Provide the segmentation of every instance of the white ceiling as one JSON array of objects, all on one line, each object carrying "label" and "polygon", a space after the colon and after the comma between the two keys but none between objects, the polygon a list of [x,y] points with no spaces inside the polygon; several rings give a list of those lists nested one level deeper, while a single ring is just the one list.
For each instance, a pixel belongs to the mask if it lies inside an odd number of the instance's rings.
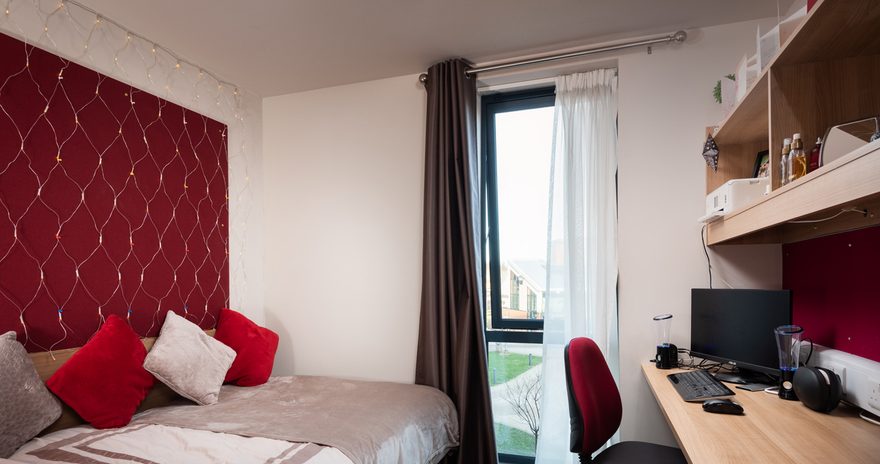
[{"label": "white ceiling", "polygon": [[[258,95],[268,96],[419,72],[438,60],[459,56],[476,61],[520,52],[551,47],[555,44],[588,43],[591,39],[693,28],[777,15],[777,2],[773,0],[140,0],[79,0],[93,8]],[[779,0],[783,13],[793,0]]]}]

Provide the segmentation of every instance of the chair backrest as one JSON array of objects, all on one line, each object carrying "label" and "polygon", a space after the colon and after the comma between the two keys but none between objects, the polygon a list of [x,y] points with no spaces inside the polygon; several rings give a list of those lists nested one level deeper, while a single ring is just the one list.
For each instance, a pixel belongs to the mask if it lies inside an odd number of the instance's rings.
[{"label": "chair backrest", "polygon": [[609,440],[619,427],[622,416],[622,406],[619,391],[601,351],[594,341],[588,338],[582,337],[572,339],[565,349],[565,368],[571,424],[570,451],[588,455],[593,453]]}]

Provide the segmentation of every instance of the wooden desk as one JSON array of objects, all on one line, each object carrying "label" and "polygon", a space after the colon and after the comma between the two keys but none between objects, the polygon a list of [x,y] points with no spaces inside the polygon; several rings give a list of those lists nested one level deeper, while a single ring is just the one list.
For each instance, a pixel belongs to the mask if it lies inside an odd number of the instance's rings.
[{"label": "wooden desk", "polygon": [[737,393],[733,400],[741,404],[746,412],[744,416],[707,413],[702,410],[702,404],[683,401],[666,376],[682,370],[657,370],[652,363],[644,363],[642,370],[653,393],[675,435],[677,441],[690,463],[798,463],[880,463],[880,427],[860,419],[855,408],[842,405],[829,414],[812,411],[797,401],[787,401],[763,392],[750,392],[729,387]]}]

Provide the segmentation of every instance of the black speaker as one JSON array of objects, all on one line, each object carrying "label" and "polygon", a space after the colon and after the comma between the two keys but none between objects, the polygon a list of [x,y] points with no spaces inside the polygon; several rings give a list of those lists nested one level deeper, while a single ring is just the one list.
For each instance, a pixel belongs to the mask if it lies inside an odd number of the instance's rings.
[{"label": "black speaker", "polygon": [[658,369],[670,369],[678,367],[678,350],[675,344],[668,344],[665,346],[657,346],[657,353],[655,357],[655,364]]},{"label": "black speaker", "polygon": [[809,408],[821,412],[828,413],[838,406],[842,392],[840,379],[833,371],[819,367],[799,367],[795,373],[793,382],[796,395],[801,402]]}]

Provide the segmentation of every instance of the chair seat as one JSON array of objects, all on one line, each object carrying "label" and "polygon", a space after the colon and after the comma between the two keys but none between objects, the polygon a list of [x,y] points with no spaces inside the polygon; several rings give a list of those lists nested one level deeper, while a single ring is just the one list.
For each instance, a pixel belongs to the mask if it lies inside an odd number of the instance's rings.
[{"label": "chair seat", "polygon": [[688,463],[681,449],[651,443],[632,441],[618,443],[601,452],[592,462],[595,464],[612,464],[633,463],[656,464],[681,464]]}]

